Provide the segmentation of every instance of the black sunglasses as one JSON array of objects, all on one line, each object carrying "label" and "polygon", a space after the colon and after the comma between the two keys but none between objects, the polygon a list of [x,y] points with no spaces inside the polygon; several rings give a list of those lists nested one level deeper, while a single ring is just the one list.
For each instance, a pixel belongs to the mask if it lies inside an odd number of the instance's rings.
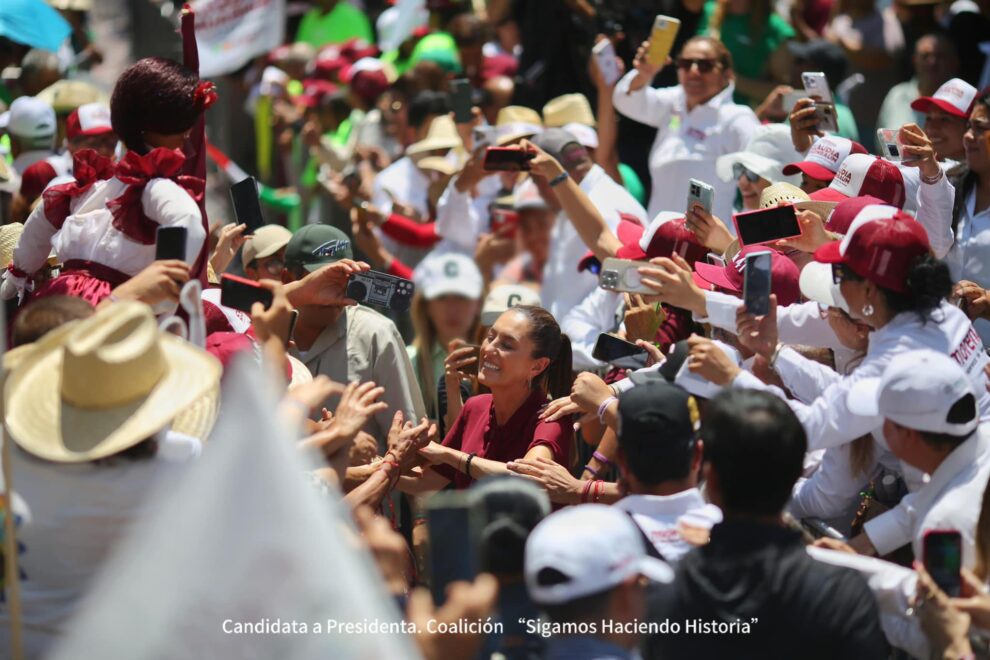
[{"label": "black sunglasses", "polygon": [[753,172],[740,163],[734,163],[732,169],[734,178],[737,180],[741,177],[745,176],[748,181],[752,183],[756,183],[761,179],[760,175]]},{"label": "black sunglasses", "polygon": [[676,67],[682,70],[689,71],[693,66],[697,66],[700,73],[711,73],[718,64],[717,60],[713,59],[694,59],[681,57],[676,60]]},{"label": "black sunglasses", "polygon": [[853,279],[852,274],[843,264],[836,263],[831,265],[833,283],[837,285],[848,279]]}]

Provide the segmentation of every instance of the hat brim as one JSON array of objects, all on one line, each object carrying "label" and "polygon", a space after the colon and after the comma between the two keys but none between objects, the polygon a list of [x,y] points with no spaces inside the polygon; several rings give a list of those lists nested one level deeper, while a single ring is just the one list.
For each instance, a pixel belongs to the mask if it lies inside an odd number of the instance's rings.
[{"label": "hat brim", "polygon": [[249,263],[260,258],[264,258],[269,257],[275,254],[280,250],[286,247],[291,239],[291,237],[281,241],[277,241],[273,244],[258,252],[253,254],[250,259],[245,260],[246,263]]},{"label": "hat brim", "polygon": [[205,352],[193,348],[180,339],[162,333],[159,339],[169,368],[160,381],[147,395],[125,405],[101,409],[80,409],[63,401],[61,395],[61,374],[65,344],[30,353],[10,377],[5,387],[6,424],[11,437],[17,445],[32,455],[57,463],[76,463],[97,460],[123,451],[158,433],[218,385],[222,370],[219,361]]},{"label": "hat brim", "polygon": [[722,289],[737,293],[741,292],[738,288],[730,282],[725,274],[723,267],[705,263],[697,262],[695,265],[695,272],[703,281]]},{"label": "hat brim", "polygon": [[827,221],[831,213],[839,202],[823,201],[804,201],[793,204],[796,210],[805,210],[813,212],[821,218],[823,222]]},{"label": "hat brim", "polygon": [[639,573],[655,583],[664,584],[669,584],[673,582],[674,578],[674,571],[667,563],[654,557],[644,556],[639,559]]},{"label": "hat brim", "polygon": [[418,142],[414,143],[407,148],[406,155],[410,157],[424,155],[434,151],[449,150],[457,147],[461,145],[460,139],[451,138],[428,138]]},{"label": "hat brim", "polygon": [[840,251],[841,241],[833,241],[823,245],[816,249],[813,256],[816,261],[825,264],[829,264],[844,263],[844,258]]},{"label": "hat brim", "polygon": [[520,131],[507,134],[496,138],[495,142],[496,146],[505,146],[523,139],[533,139],[538,133],[534,131]]},{"label": "hat brim", "polygon": [[814,179],[818,180],[831,182],[834,178],[836,173],[817,163],[806,161],[788,164],[782,170],[785,175],[795,175],[801,172]]},{"label": "hat brim", "polygon": [[950,103],[946,101],[932,97],[920,97],[911,103],[911,108],[922,113],[927,112],[933,108],[938,109],[953,116],[964,119],[968,117],[967,113]]},{"label": "hat brim", "polygon": [[828,307],[839,307],[834,292],[835,286],[832,278],[831,265],[826,263],[810,262],[801,271],[799,279],[799,285],[801,292],[807,299]]},{"label": "hat brim", "polygon": [[75,133],[73,137],[88,136],[97,136],[113,134],[115,130],[110,126],[104,126],[85,130],[81,130]]},{"label": "hat brim", "polygon": [[447,295],[459,296],[473,300],[477,300],[481,297],[483,286],[481,285],[469,287],[468,284],[460,280],[445,280],[430,287],[421,287],[423,297],[427,300],[432,300]]},{"label": "hat brim", "polygon": [[772,182],[780,179],[782,175],[782,167],[780,162],[752,152],[741,151],[720,156],[716,161],[716,174],[724,182],[734,181],[733,166],[737,163],[741,164],[747,169],[765,179]]},{"label": "hat brim", "polygon": [[846,395],[846,404],[851,413],[861,416],[874,417],[879,415],[879,404],[881,377],[862,378],[854,383]]},{"label": "hat brim", "polygon": [[826,187],[810,194],[812,201],[841,202],[850,198],[850,197],[831,187]]}]

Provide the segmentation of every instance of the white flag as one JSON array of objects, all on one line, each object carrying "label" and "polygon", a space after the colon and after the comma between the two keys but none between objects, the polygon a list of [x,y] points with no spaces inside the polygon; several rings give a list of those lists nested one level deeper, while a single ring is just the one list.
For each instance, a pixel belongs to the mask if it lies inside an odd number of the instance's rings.
[{"label": "white flag", "polygon": [[151,493],[157,502],[146,519],[136,522],[102,571],[52,658],[150,659],[227,658],[291,659],[414,658],[419,656],[367,552],[358,546],[344,505],[336,495],[321,496],[307,481],[305,462],[275,418],[275,402],[262,382],[261,371],[245,359],[238,359],[226,376],[219,424],[200,461],[172,488]]},{"label": "white flag", "polygon": [[196,15],[196,34],[200,63],[200,76],[207,77],[231,73],[239,69],[255,57],[278,47],[283,41],[285,21],[285,0],[194,0],[191,5]]}]

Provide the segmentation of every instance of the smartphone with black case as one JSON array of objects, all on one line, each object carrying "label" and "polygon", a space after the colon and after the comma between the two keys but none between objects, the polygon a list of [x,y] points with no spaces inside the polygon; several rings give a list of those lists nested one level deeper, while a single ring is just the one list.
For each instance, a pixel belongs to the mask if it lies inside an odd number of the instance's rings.
[{"label": "smartphone with black case", "polygon": [[768,251],[748,254],[745,256],[743,294],[744,304],[748,313],[758,316],[766,315],[769,311],[769,299],[771,292],[771,277],[772,253]]},{"label": "smartphone with black case", "polygon": [[479,571],[478,540],[481,520],[478,509],[474,507],[470,490],[438,492],[426,501],[426,517],[429,535],[429,563],[431,574],[431,589],[434,601],[438,606],[445,601],[448,586],[454,581],[473,581]]},{"label": "smartphone with black case", "polygon": [[347,285],[346,296],[356,302],[402,312],[409,310],[415,287],[412,281],[375,271],[367,271],[353,274]]},{"label": "smartphone with black case", "polygon": [[801,232],[793,204],[742,213],[732,215],[738,239],[741,246],[746,246],[770,243],[778,240],[800,236]]},{"label": "smartphone with black case", "polygon": [[224,274],[221,279],[221,305],[245,312],[249,314],[254,303],[261,302],[266,310],[273,303],[273,293],[268,289],[261,287],[258,282],[229,274]]},{"label": "smartphone with black case", "polygon": [[258,184],[254,177],[248,177],[230,186],[230,193],[237,222],[246,225],[244,235],[249,235],[265,224],[261,209]]},{"label": "smartphone with black case", "polygon": [[592,353],[592,357],[602,362],[626,369],[638,369],[646,366],[648,355],[647,351],[633,343],[629,342],[609,333],[601,333],[598,337]]},{"label": "smartphone with black case", "polygon": [[156,231],[155,260],[168,260],[175,259],[184,261],[186,257],[187,228],[179,226],[159,226]]},{"label": "smartphone with black case", "polygon": [[472,107],[472,87],[470,82],[466,79],[456,79],[450,82],[450,90],[449,97],[454,116],[455,123],[462,124],[471,122],[473,118]]},{"label": "smartphone with black case", "polygon": [[950,597],[959,597],[961,592],[962,544],[960,531],[952,530],[928,530],[923,537],[923,560],[925,568],[939,587]]},{"label": "smartphone with black case", "polygon": [[490,171],[527,171],[531,169],[530,161],[535,157],[535,153],[519,147],[486,147],[483,163],[483,169]]}]

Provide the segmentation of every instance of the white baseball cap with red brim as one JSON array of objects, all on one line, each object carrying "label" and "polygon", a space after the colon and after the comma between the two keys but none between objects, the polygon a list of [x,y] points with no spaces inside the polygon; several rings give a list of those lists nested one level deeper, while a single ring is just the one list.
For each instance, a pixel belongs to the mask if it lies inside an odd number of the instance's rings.
[{"label": "white baseball cap with red brim", "polygon": [[842,163],[838,171],[828,187],[814,192],[810,196],[812,200],[840,202],[850,198],[870,195],[899,208],[903,208],[906,201],[906,187],[903,175],[895,164],[882,158],[867,154],[851,154]]},{"label": "white baseball cap with red brim", "polygon": [[830,135],[817,139],[802,161],[788,164],[783,169],[784,174],[794,175],[800,172],[814,179],[831,182],[839,170],[843,161],[851,154],[867,154],[867,150],[860,144],[846,138]]},{"label": "white baseball cap with red brim", "polygon": [[934,108],[956,117],[965,118],[969,116],[970,109],[978,91],[975,87],[960,79],[953,78],[941,85],[932,97],[920,97],[911,103],[911,108],[920,112],[927,112]]}]

